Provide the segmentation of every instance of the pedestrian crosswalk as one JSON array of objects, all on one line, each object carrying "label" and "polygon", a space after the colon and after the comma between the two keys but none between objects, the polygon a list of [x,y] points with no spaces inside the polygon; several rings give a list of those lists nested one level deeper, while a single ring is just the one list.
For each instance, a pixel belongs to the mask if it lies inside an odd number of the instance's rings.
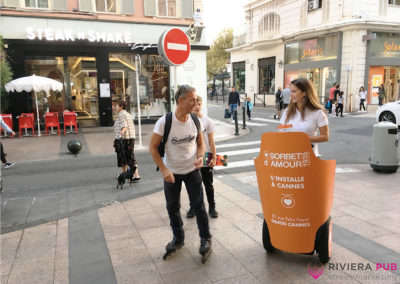
[{"label": "pedestrian crosswalk", "polygon": [[[250,121],[248,120],[245,122],[247,126],[260,127],[264,127],[273,124],[278,124],[280,123],[279,120],[265,118],[257,117],[253,117]],[[239,125],[241,125],[243,124],[243,120],[241,119],[238,120]],[[233,120],[229,120],[231,124],[234,124],[236,122]]]},{"label": "pedestrian crosswalk", "polygon": [[222,155],[228,155],[228,166],[216,166],[215,169],[216,171],[242,168],[244,170],[251,170],[252,167],[254,167],[254,158],[258,156],[261,140],[254,140],[252,141],[240,142],[236,143],[232,143],[231,141],[223,143],[218,143],[216,146],[217,150],[217,154]]}]

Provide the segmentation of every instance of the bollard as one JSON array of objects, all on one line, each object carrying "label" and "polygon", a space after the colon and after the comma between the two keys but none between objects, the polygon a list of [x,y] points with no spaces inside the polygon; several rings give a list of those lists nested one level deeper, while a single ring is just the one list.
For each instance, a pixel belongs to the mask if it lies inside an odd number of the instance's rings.
[{"label": "bollard", "polygon": [[253,106],[257,105],[256,104],[256,93],[254,93],[254,98],[253,103],[254,101]]},{"label": "bollard", "polygon": [[239,129],[238,122],[237,111],[236,109],[233,113],[235,122],[235,134],[233,135],[238,136],[239,134]]},{"label": "bollard", "polygon": [[265,108],[266,106],[265,98],[266,94],[264,92],[264,97],[263,102]]},{"label": "bollard", "polygon": [[241,129],[246,129],[246,108],[247,107],[243,106],[243,128]]}]

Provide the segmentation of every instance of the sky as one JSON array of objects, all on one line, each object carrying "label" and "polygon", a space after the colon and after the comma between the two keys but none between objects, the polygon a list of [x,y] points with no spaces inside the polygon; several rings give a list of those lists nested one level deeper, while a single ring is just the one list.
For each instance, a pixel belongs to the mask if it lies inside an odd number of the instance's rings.
[{"label": "sky", "polygon": [[234,34],[241,31],[244,24],[244,12],[243,5],[249,1],[247,0],[203,0],[203,5],[204,7],[202,15],[204,23],[206,27],[205,32],[206,39],[208,44],[212,44],[212,43],[217,37],[219,33],[225,28],[234,28]]}]

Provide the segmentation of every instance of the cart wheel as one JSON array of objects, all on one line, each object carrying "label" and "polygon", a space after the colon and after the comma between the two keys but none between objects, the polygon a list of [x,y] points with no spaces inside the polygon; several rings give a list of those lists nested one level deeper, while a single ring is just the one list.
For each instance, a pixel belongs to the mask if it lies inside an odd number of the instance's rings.
[{"label": "cart wheel", "polygon": [[263,243],[264,247],[267,252],[270,253],[274,252],[275,248],[273,247],[271,243],[270,238],[269,232],[267,224],[264,219],[263,227],[263,231],[262,233]]},{"label": "cart wheel", "polygon": [[329,217],[328,221],[322,225],[319,229],[318,234],[318,241],[316,250],[317,250],[320,262],[323,264],[328,263],[331,257],[331,232],[332,234],[331,218]]}]

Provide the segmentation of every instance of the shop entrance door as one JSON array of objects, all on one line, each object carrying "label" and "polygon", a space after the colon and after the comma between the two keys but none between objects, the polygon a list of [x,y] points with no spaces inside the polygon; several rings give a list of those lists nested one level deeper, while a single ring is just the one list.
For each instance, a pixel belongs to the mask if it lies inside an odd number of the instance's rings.
[{"label": "shop entrance door", "polygon": [[71,97],[71,107],[78,115],[78,119],[81,126],[96,126],[98,122],[99,116],[98,94],[97,75],[96,61],[95,57],[68,57],[68,69],[70,73]]}]

